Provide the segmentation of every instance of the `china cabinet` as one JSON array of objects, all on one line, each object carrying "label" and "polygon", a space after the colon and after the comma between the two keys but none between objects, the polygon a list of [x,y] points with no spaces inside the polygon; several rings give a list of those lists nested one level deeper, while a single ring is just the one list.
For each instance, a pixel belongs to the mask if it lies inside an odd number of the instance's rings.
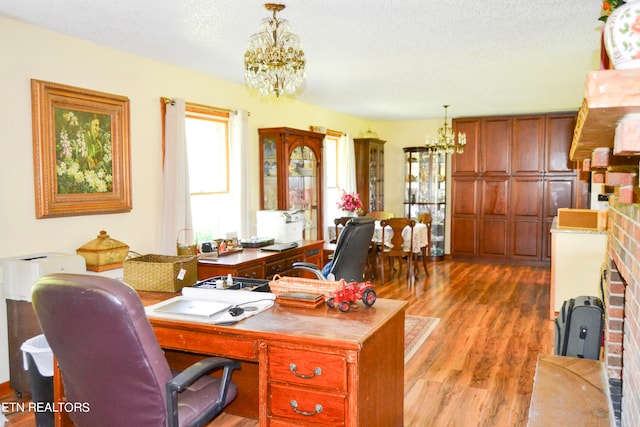
[{"label": "china cabinet", "polygon": [[310,240],[322,240],[322,213],[322,147],[324,135],[319,133],[283,127],[258,129],[260,145],[260,209],[291,210],[301,210],[305,213],[306,222],[303,232],[303,239]]},{"label": "china cabinet", "polygon": [[375,138],[354,138],[354,144],[356,167],[356,178],[357,192],[359,193],[362,203],[364,212],[384,211],[384,147],[385,141]]},{"label": "china cabinet", "polygon": [[405,180],[404,203],[405,217],[417,219],[420,213],[430,213],[432,217],[430,257],[444,257],[445,233],[446,179],[446,153],[433,151],[425,147],[407,147],[403,149],[405,157]]}]

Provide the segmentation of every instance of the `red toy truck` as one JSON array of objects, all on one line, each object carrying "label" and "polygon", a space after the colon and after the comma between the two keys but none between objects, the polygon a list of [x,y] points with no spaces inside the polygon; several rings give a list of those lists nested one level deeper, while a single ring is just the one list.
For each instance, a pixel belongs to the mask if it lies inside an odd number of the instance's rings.
[{"label": "red toy truck", "polygon": [[351,282],[337,289],[333,293],[333,297],[331,297],[326,300],[326,304],[331,308],[338,307],[341,312],[347,312],[350,308],[350,303],[361,299],[365,306],[372,306],[375,302],[377,297],[373,286],[370,282]]}]

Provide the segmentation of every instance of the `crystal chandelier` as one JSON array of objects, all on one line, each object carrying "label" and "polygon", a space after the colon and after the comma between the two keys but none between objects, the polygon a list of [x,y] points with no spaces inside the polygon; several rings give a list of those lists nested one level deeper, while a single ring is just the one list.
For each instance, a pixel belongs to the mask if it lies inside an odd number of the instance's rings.
[{"label": "crystal chandelier", "polygon": [[443,105],[445,112],[444,127],[439,128],[437,137],[427,137],[425,143],[426,147],[432,151],[439,152],[443,152],[447,154],[463,153],[466,142],[466,134],[463,132],[458,132],[457,136],[457,140],[452,128],[447,124],[447,109],[450,105]]},{"label": "crystal chandelier", "polygon": [[289,32],[289,24],[287,20],[276,18],[276,13],[284,9],[284,4],[267,3],[263,6],[268,10],[273,12],[273,16],[263,19],[260,24],[260,32],[251,36],[248,42],[248,48],[244,55],[245,75],[245,81],[250,88],[257,89],[262,96],[274,95],[278,97],[282,95],[293,95],[304,83],[306,78],[305,69],[306,60],[299,37]]}]

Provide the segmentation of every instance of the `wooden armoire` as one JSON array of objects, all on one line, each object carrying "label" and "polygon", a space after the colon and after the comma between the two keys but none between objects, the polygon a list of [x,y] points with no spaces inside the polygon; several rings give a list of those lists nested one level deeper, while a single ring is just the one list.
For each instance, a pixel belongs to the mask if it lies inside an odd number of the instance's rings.
[{"label": "wooden armoire", "polygon": [[583,188],[578,182],[579,171],[576,163],[569,160],[569,154],[576,118],[576,112],[562,113],[491,117],[462,118],[453,120],[454,130],[466,132],[467,144],[464,153],[452,155],[451,257],[471,257],[500,259],[538,263],[550,262],[550,227],[559,207],[576,207],[577,190]]}]

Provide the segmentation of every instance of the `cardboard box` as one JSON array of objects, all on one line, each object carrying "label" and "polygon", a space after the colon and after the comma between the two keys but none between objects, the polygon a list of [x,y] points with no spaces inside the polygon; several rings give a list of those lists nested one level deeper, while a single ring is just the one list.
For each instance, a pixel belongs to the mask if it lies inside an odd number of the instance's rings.
[{"label": "cardboard box", "polygon": [[558,208],[558,228],[577,229],[584,229],[602,231],[606,230],[607,226],[607,210],[576,209],[564,208]]}]

